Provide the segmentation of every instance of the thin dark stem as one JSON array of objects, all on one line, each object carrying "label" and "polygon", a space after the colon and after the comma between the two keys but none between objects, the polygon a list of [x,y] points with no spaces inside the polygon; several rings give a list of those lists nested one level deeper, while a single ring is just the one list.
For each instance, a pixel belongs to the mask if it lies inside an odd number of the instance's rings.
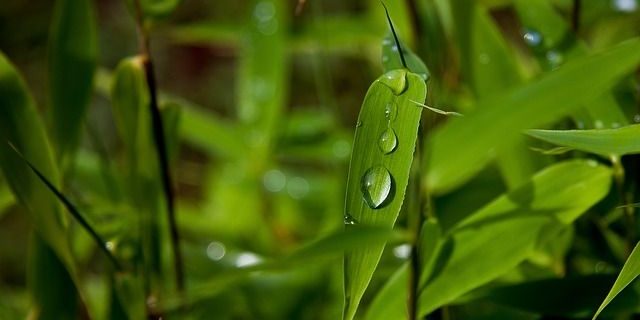
[{"label": "thin dark stem", "polygon": [[395,42],[398,49],[398,52],[403,66],[406,70],[408,68],[406,63],[401,45],[396,33],[387,8],[385,4],[381,0],[381,3],[385,11],[388,22]]},{"label": "thin dark stem", "polygon": [[627,228],[626,254],[629,255],[633,249],[636,243],[635,218],[634,213],[634,209],[628,196],[624,188],[625,182],[625,173],[624,168],[618,156],[613,156],[611,159],[615,183],[619,193],[620,201],[624,214],[625,224]]},{"label": "thin dark stem", "polygon": [[167,150],[162,119],[158,103],[158,98],[157,88],[153,64],[150,53],[149,44],[149,36],[144,26],[140,1],[136,0],[135,4],[138,30],[140,34],[140,47],[143,65],[145,72],[147,85],[150,97],[150,109],[154,142],[155,144],[160,167],[163,189],[166,198],[171,240],[174,256],[174,267],[176,275],[176,284],[178,292],[182,292],[184,288],[184,275],[182,257],[179,241],[179,236],[175,214],[175,196],[173,190]]},{"label": "thin dark stem", "polygon": [[574,33],[574,34],[578,34],[580,27],[581,7],[581,0],[573,0],[572,13],[572,29]]}]

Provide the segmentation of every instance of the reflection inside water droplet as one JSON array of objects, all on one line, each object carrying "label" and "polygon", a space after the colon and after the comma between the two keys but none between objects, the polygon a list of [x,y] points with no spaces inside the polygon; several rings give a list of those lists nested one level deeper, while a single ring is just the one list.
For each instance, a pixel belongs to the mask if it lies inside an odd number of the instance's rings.
[{"label": "reflection inside water droplet", "polygon": [[532,47],[537,47],[541,45],[542,43],[542,35],[538,32],[534,30],[530,29],[526,29],[523,38],[526,44]]},{"label": "reflection inside water droplet", "polygon": [[375,209],[380,208],[391,200],[392,196],[391,196],[393,184],[392,178],[388,170],[381,166],[375,166],[366,171],[361,180],[361,190],[365,201],[370,208]]},{"label": "reflection inside water droplet", "polygon": [[351,215],[347,213],[347,214],[344,215],[344,224],[347,225],[354,225],[358,223],[356,219],[351,216]]},{"label": "reflection inside water droplet", "polygon": [[387,103],[385,107],[385,117],[388,121],[392,121],[396,119],[398,111],[397,104],[394,102],[389,102],[391,103]]},{"label": "reflection inside water droplet", "polygon": [[391,128],[387,128],[381,135],[379,139],[378,144],[380,149],[384,154],[388,154],[393,152],[396,149],[397,145],[397,137],[394,130]]}]

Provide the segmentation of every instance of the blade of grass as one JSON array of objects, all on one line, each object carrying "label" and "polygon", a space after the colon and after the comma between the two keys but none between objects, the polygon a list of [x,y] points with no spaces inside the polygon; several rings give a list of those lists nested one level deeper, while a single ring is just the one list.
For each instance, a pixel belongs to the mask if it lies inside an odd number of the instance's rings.
[{"label": "blade of grass", "polygon": [[570,130],[530,130],[526,131],[527,134],[538,139],[564,147],[606,156],[615,155],[619,156],[640,153],[640,125],[636,124],[613,129]]},{"label": "blade of grass", "polygon": [[624,265],[611,289],[594,315],[592,319],[596,319],[608,304],[609,305],[613,299],[635,279],[640,275],[640,242],[634,248]]},{"label": "blade of grass", "polygon": [[[357,224],[392,228],[403,204],[415,147],[422,108],[410,101],[424,101],[426,96],[426,84],[421,76],[401,70],[394,70],[385,74],[373,83],[366,95],[360,113],[356,130],[347,186],[345,213],[346,221],[353,221]],[[353,319],[360,301],[375,270],[383,250],[384,246],[375,246],[367,249],[355,250],[345,256],[345,290],[346,294],[345,319]],[[390,131],[394,144],[390,150],[384,144]]]},{"label": "blade of grass", "polygon": [[97,30],[93,6],[93,0],[58,0],[54,11],[49,44],[49,80],[51,108],[50,110],[53,142],[57,148],[57,158],[63,160],[63,168],[73,158],[72,154],[78,144],[85,112],[90,100],[98,53],[97,42]]},{"label": "blade of grass", "polygon": [[[19,203],[24,206],[36,231],[32,243],[28,265],[28,280],[34,308],[42,318],[55,318],[60,315],[68,315],[74,319],[78,308],[78,294],[75,289],[75,268],[66,235],[67,222],[59,207],[56,199],[27,167],[5,141],[12,141],[17,146],[51,177],[55,184],[59,182],[59,176],[44,129],[36,110],[35,103],[21,77],[5,56],[0,52],[0,141],[0,168],[3,172],[7,182]],[[61,295],[59,291],[64,291],[66,295]],[[57,288],[55,293],[50,290]]]}]

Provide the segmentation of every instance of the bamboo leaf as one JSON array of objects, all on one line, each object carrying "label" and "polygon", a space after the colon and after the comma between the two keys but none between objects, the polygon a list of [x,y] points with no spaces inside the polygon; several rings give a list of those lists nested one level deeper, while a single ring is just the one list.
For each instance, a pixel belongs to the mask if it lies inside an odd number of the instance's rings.
[{"label": "bamboo leaf", "polygon": [[593,317],[593,320],[597,318],[607,305],[609,305],[613,299],[635,279],[640,273],[640,244],[636,244],[633,250],[629,256],[613,285],[613,286],[598,309]]},{"label": "bamboo leaf", "polygon": [[[404,70],[393,70],[383,75],[374,82],[368,91],[361,109],[356,130],[347,186],[345,217],[345,223],[378,226],[392,228],[402,206],[406,189],[415,146],[422,108],[410,101],[424,101],[426,96],[426,86],[422,77]],[[376,268],[384,247],[380,245],[350,252],[345,256],[345,288],[346,292],[345,319],[353,319],[359,303]]]},{"label": "bamboo leaf", "polygon": [[59,159],[63,159],[74,151],[79,141],[83,119],[91,97],[93,80],[98,53],[97,42],[97,31],[92,0],[58,0],[55,7],[51,30],[51,36],[49,44],[49,81],[51,100],[52,138],[57,148],[57,155]]},{"label": "bamboo leaf", "polygon": [[605,92],[620,77],[634,69],[640,60],[640,40],[634,39],[620,44],[605,51],[568,63],[557,70],[529,84],[506,93],[478,102],[477,108],[462,118],[455,118],[434,132],[430,140],[431,157],[427,160],[428,174],[427,179],[430,189],[435,193],[442,193],[452,189],[465,182],[482,168],[491,157],[493,151],[513,141],[521,130],[529,128],[553,121],[565,115],[579,105]]},{"label": "bamboo leaf", "polygon": [[[461,222],[452,229],[439,251],[437,261],[425,274],[426,281],[422,283],[419,301],[421,315],[425,315],[476,288],[491,281],[513,268],[526,259],[544,236],[548,226],[565,226],[569,224],[608,193],[611,179],[611,169],[590,161],[568,161],[545,168],[534,176],[531,181],[499,197]],[[405,313],[406,287],[389,281],[385,286],[395,288],[392,293],[387,288],[384,300],[385,310],[381,315],[370,312],[368,319],[400,319]],[[392,278],[401,281],[407,276],[397,275]]]},{"label": "bamboo leaf", "polygon": [[[70,315],[73,319],[77,309],[77,294],[74,283],[74,264],[66,238],[66,228],[67,222],[60,210],[56,199],[28,168],[20,158],[5,142],[10,141],[17,146],[51,177],[54,183],[59,183],[59,176],[45,132],[36,110],[34,102],[23,81],[13,66],[1,52],[0,54],[0,141],[0,168],[16,198],[27,210],[36,231],[32,243],[28,273],[34,306],[38,316],[51,319],[61,316]],[[57,294],[50,294],[54,287]],[[40,268],[44,264],[48,268]]]},{"label": "bamboo leaf", "polygon": [[538,139],[561,146],[606,156],[615,155],[619,156],[623,155],[640,153],[640,125],[636,124],[613,129],[570,130],[528,130],[527,134]]}]

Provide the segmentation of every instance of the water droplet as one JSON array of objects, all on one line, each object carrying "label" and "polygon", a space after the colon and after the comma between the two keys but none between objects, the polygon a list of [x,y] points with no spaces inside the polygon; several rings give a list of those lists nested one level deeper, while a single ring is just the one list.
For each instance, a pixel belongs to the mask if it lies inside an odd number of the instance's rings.
[{"label": "water droplet", "polygon": [[596,120],[594,123],[594,127],[597,129],[601,129],[604,128],[604,123],[600,120]]},{"label": "water droplet", "polygon": [[613,122],[611,125],[612,128],[618,128],[620,127],[620,123],[617,122]]},{"label": "water droplet", "polygon": [[356,126],[357,127],[361,127],[363,125],[362,121],[358,120]]},{"label": "water droplet", "polygon": [[397,104],[394,102],[390,102],[392,103],[388,103],[385,107],[385,117],[388,121],[392,121],[396,119],[398,111]]},{"label": "water droplet", "polygon": [[207,256],[212,260],[217,261],[221,260],[225,255],[226,254],[226,250],[225,246],[221,243],[216,241],[210,243],[207,247],[206,252]]},{"label": "water droplet", "polygon": [[585,127],[585,125],[583,121],[579,121],[576,123],[576,127],[579,129],[584,129]]},{"label": "water droplet", "polygon": [[588,159],[587,164],[592,167],[596,167],[598,166],[598,162],[594,160],[589,160]]},{"label": "water droplet", "polygon": [[554,50],[553,50],[546,52],[546,57],[552,69],[554,69],[558,67],[562,64],[564,59],[561,53],[558,52]]},{"label": "water droplet", "polygon": [[613,0],[612,4],[615,10],[622,12],[632,12],[636,10],[637,10],[638,4],[637,5],[637,0]]},{"label": "water droplet", "polygon": [[634,122],[639,123],[640,123],[640,114],[635,114],[633,118]]},{"label": "water droplet", "polygon": [[356,219],[351,216],[351,215],[347,213],[347,214],[344,215],[344,224],[347,225],[354,225],[358,223]]},{"label": "water droplet", "polygon": [[295,199],[300,199],[307,195],[310,189],[310,186],[307,180],[301,177],[292,177],[287,184],[287,191],[290,196]]},{"label": "water droplet", "polygon": [[361,190],[365,201],[370,208],[375,209],[380,208],[390,200],[392,191],[392,178],[388,170],[381,166],[376,166],[369,169],[362,178],[361,183]]},{"label": "water droplet", "polygon": [[404,92],[407,86],[406,79],[406,70],[396,69],[397,70],[392,70],[386,73],[379,78],[378,77],[378,81],[390,88],[395,95],[399,95]]},{"label": "water droplet", "polygon": [[526,44],[532,47],[537,47],[541,45],[542,43],[542,35],[538,32],[534,30],[530,29],[526,29],[523,38]]},{"label": "water droplet", "polygon": [[381,135],[379,139],[378,144],[381,150],[384,154],[388,154],[393,152],[396,148],[398,143],[396,134],[392,128],[387,128]]},{"label": "water droplet", "polygon": [[266,190],[273,192],[278,192],[284,189],[286,184],[286,176],[282,171],[275,169],[266,172],[263,176],[263,184]]},{"label": "water droplet", "polygon": [[481,64],[485,64],[485,65],[490,63],[490,59],[491,60],[489,55],[485,53],[483,53],[478,56],[480,57],[478,57]]},{"label": "water droplet", "polygon": [[395,257],[401,259],[408,259],[411,253],[411,246],[408,244],[403,244],[398,246],[397,246],[393,249],[393,253]]},{"label": "water droplet", "polygon": [[115,242],[111,241],[107,241],[105,244],[106,249],[112,252],[114,251],[116,246]]}]

